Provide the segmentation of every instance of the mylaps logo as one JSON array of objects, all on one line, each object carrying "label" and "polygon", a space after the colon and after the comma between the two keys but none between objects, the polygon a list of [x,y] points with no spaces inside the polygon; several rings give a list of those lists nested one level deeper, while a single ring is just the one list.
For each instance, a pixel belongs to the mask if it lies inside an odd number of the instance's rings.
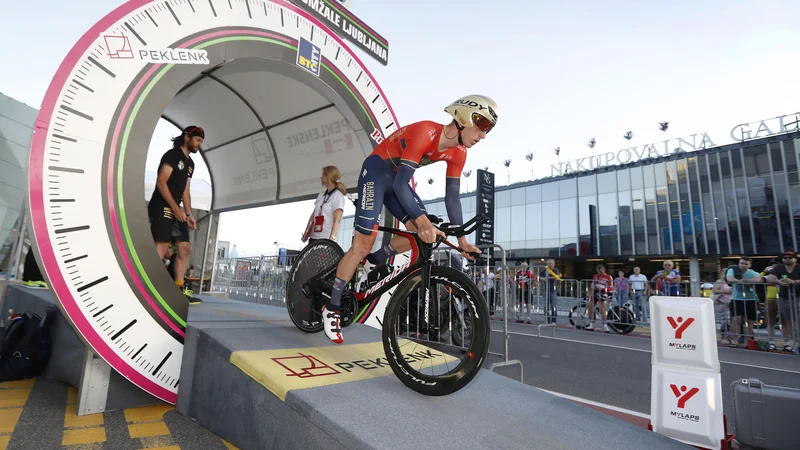
[{"label": "mylaps logo", "polygon": [[[677,400],[677,409],[684,409],[687,402],[700,391],[695,387],[688,389],[686,385],[678,387],[676,384],[670,384],[670,387]],[[699,416],[692,414],[688,414],[677,411],[670,411],[670,416],[680,419],[695,422],[699,421]]]},{"label": "mylaps logo", "polygon": [[298,43],[297,64],[298,65],[316,76],[319,76],[321,63],[321,50],[311,42],[301,37]]},{"label": "mylaps logo", "polygon": [[[689,318],[677,317],[677,319],[668,315],[667,319],[670,325],[675,332],[675,339],[680,340],[683,336],[683,332],[694,322],[695,318]],[[669,347],[681,350],[695,351],[697,346],[693,344],[670,342]]]}]

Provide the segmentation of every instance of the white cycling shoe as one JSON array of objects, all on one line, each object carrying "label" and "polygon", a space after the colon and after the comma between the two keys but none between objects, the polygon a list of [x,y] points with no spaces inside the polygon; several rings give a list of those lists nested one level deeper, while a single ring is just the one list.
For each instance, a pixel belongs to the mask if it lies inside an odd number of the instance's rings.
[{"label": "white cycling shoe", "polygon": [[329,311],[326,306],[321,310],[323,321],[325,335],[333,342],[337,344],[343,344],[343,337],[341,333],[341,324],[340,320],[341,316],[339,311]]}]

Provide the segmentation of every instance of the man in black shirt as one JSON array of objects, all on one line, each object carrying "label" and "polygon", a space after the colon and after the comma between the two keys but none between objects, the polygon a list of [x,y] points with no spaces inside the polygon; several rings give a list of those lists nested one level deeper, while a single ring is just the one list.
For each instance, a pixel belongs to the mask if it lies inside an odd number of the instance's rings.
[{"label": "man in black shirt", "polygon": [[[189,126],[183,130],[182,134],[172,139],[173,147],[161,157],[156,185],[148,206],[151,230],[159,256],[162,260],[168,251],[170,243],[175,242],[177,249],[177,257],[174,264],[175,284],[189,297],[192,304],[200,300],[190,296],[191,292],[184,290],[184,276],[191,248],[188,229],[196,229],[196,221],[192,216],[190,186],[190,182],[194,169],[194,163],[189,154],[198,152],[204,139],[204,130],[196,126]],[[184,209],[179,208],[182,202]]]},{"label": "man in black shirt", "polygon": [[[783,264],[775,265],[767,278],[768,283],[779,285],[778,304],[778,311],[780,315],[781,326],[784,339],[784,351],[794,353],[794,348],[789,344],[792,334],[792,310],[794,307],[794,315],[798,314],[797,308],[798,296],[800,292],[800,268],[797,264],[797,254],[793,251],[785,251],[781,256]],[[790,296],[790,289],[794,290]]]}]

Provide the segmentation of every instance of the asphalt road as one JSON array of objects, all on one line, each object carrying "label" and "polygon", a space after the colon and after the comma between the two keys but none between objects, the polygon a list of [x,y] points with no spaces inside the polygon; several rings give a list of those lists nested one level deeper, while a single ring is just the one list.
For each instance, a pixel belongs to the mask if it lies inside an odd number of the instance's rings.
[{"label": "asphalt road", "polygon": [[[524,383],[543,389],[649,415],[650,411],[651,369],[650,339],[646,336],[624,336],[595,330],[591,332],[557,327],[553,338],[551,328],[543,328],[539,338],[537,325],[509,323],[509,359],[518,359],[524,364]],[[733,426],[733,409],[730,383],[743,378],[756,378],[766,384],[800,389],[800,357],[794,355],[720,347],[719,352],[721,371],[724,412]],[[494,321],[490,351],[502,353],[502,322]],[[518,380],[520,372],[518,366],[497,367],[496,372]],[[503,358],[491,355],[486,367]]]}]

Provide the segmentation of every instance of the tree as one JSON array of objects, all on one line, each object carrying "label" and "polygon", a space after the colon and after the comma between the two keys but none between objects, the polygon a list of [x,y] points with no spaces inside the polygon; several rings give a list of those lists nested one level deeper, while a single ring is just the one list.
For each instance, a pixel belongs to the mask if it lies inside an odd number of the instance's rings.
[{"label": "tree", "polygon": [[466,192],[469,192],[469,189],[468,180],[472,173],[472,170],[467,170],[462,172],[463,175],[467,180]]},{"label": "tree", "polygon": [[504,161],[504,165],[507,167],[508,175],[508,183],[510,186],[510,165],[512,160],[508,159]]}]

